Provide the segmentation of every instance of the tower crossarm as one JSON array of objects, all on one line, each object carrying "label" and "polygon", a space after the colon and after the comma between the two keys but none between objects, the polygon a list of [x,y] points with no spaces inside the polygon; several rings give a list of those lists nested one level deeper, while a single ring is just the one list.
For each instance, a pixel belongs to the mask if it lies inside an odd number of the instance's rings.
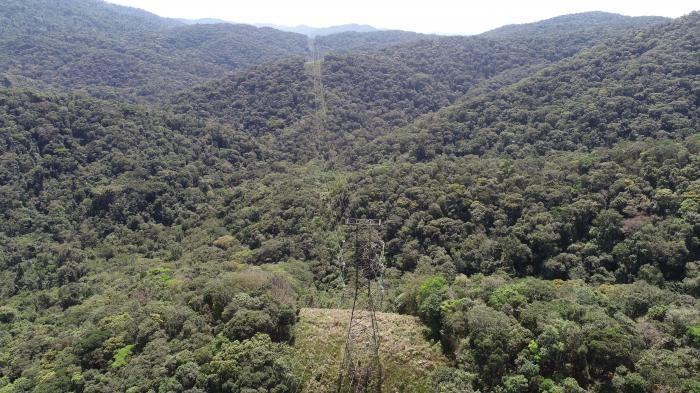
[{"label": "tower crossarm", "polygon": [[382,219],[364,218],[347,218],[345,222],[345,225],[352,226],[381,226],[382,224]]}]

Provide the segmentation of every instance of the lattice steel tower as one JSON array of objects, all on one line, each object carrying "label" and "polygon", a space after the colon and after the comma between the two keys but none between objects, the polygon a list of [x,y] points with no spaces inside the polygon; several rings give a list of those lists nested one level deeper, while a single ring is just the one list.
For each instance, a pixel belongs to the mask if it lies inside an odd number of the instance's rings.
[{"label": "lattice steel tower", "polygon": [[382,388],[382,370],[379,356],[380,344],[380,336],[375,311],[381,304],[383,296],[382,280],[384,269],[384,244],[378,230],[382,223],[377,219],[347,219],[345,223],[353,232],[354,249],[353,262],[348,272],[352,301],[352,309],[348,327],[342,363],[338,379],[337,393],[344,393],[348,392],[357,393],[380,393]]}]

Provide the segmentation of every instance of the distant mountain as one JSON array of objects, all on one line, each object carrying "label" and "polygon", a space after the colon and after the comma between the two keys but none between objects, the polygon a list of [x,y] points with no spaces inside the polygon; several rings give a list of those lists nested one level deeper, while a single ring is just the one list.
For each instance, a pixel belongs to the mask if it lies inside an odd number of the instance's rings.
[{"label": "distant mountain", "polygon": [[259,27],[269,27],[284,31],[292,32],[306,35],[311,37],[322,36],[348,32],[357,32],[362,33],[379,31],[380,30],[368,25],[356,24],[346,24],[342,25],[318,28],[305,25],[293,26],[284,26],[268,24],[260,24]]},{"label": "distant mountain", "polygon": [[506,25],[483,33],[480,35],[491,37],[508,37],[528,35],[534,34],[539,35],[556,33],[557,34],[568,31],[591,31],[605,29],[642,28],[640,27],[649,26],[670,20],[669,18],[654,16],[631,17],[618,14],[597,11],[565,15],[531,23]]},{"label": "distant mountain", "polygon": [[[277,30],[301,34],[311,37],[325,36],[350,32],[358,33],[379,32],[380,30],[369,25],[359,24],[348,24],[326,27],[314,27],[306,25],[290,26],[263,23],[261,24],[253,24],[254,26],[272,28]],[[236,24],[236,23],[220,19],[212,18],[202,18],[200,19],[179,19],[177,20],[188,25],[203,24],[214,24],[225,23]]]},{"label": "distant mountain", "polygon": [[233,23],[221,19],[209,18],[201,18],[199,19],[176,19],[179,21],[183,23],[188,25],[207,24],[231,23]]}]

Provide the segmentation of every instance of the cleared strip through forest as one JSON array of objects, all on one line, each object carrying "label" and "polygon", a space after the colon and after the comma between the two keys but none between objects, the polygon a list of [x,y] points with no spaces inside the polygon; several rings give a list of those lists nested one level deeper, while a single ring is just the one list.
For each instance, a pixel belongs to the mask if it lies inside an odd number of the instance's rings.
[{"label": "cleared strip through forest", "polygon": [[308,41],[309,49],[309,65],[312,76],[316,108],[316,115],[318,122],[317,126],[321,128],[326,120],[327,110],[325,99],[325,93],[322,75],[322,58],[315,44],[315,38],[310,37]]}]

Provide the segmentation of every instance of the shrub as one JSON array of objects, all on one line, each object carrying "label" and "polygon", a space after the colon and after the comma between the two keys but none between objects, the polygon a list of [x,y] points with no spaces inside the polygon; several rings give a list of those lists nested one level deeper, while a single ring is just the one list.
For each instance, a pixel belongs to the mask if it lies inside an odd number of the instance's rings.
[{"label": "shrub", "polygon": [[505,378],[503,383],[506,393],[523,393],[527,391],[529,384],[527,379],[525,376],[518,374],[511,376]]},{"label": "shrub", "polygon": [[111,368],[116,368],[124,366],[128,363],[126,358],[131,354],[133,349],[136,345],[131,344],[123,347],[116,351],[113,358],[113,362],[111,364]]},{"label": "shrub", "polygon": [[13,322],[16,317],[17,311],[14,309],[10,307],[6,306],[2,306],[1,308],[0,306],[0,323],[9,323]]},{"label": "shrub", "polygon": [[442,312],[442,307],[443,302],[447,297],[447,281],[442,277],[436,275],[425,280],[419,288],[417,297],[418,303],[418,313],[421,318],[431,329],[431,334],[433,338],[438,338],[441,326]]},{"label": "shrub", "polygon": [[203,372],[209,375],[206,391],[227,391],[231,390],[245,392],[289,392],[296,391],[297,386],[289,367],[283,359],[284,348],[282,344],[273,343],[267,334],[257,334],[250,339],[239,341],[230,341],[222,336],[213,344],[214,354],[212,360],[207,364],[203,366]]},{"label": "shrub", "polygon": [[696,346],[694,347],[700,348],[700,325],[693,325],[695,326],[690,326],[688,329],[687,334],[690,340],[691,345]]}]

